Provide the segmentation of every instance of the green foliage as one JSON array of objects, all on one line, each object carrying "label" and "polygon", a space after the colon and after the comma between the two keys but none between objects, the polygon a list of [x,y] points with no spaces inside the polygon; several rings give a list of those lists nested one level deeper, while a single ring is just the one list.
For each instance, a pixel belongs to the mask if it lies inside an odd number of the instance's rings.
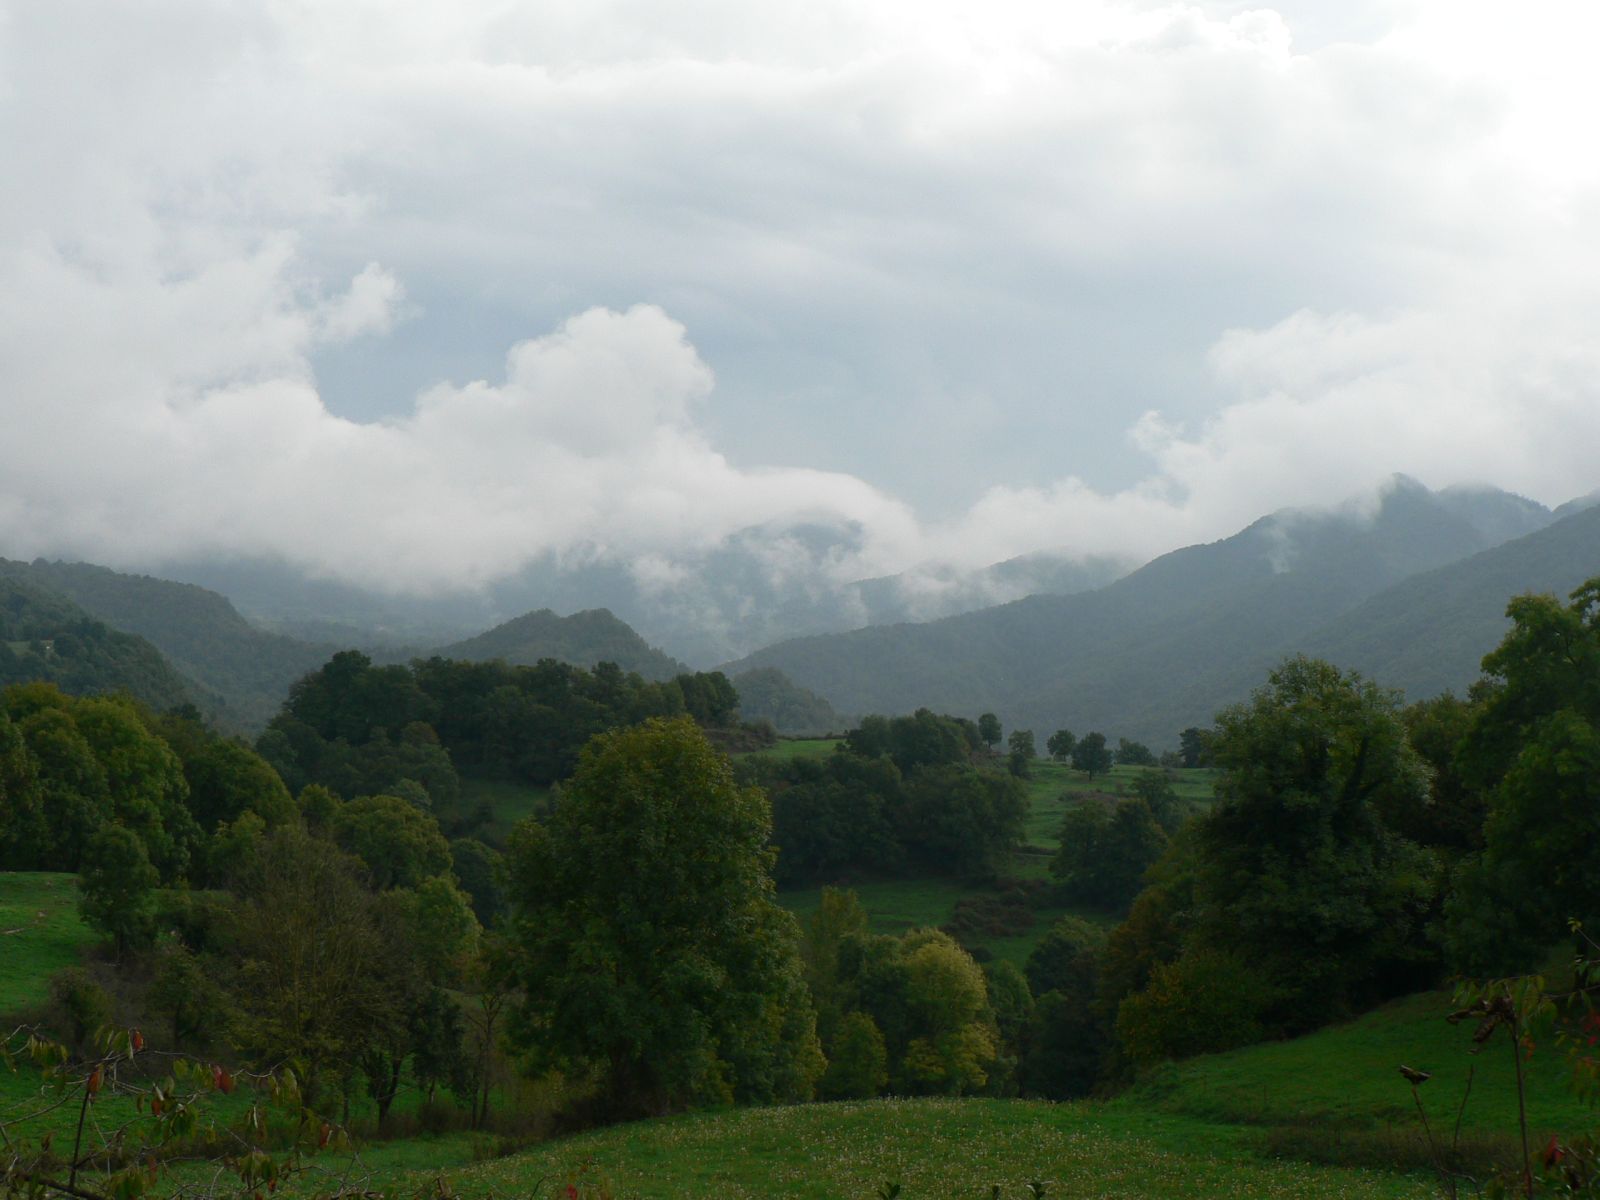
[{"label": "green foliage", "polygon": [[947,765],[920,769],[911,776],[904,789],[904,812],[899,835],[910,855],[933,869],[972,878],[992,876],[1021,842],[1028,809],[1027,789],[1014,776],[982,771],[966,766]]},{"label": "green foliage", "polygon": [[113,1010],[111,998],[83,967],[74,966],[61,969],[50,977],[48,987],[50,1023],[69,1044],[80,1053],[88,1047],[97,1031],[111,1021]]},{"label": "green foliage", "polygon": [[126,949],[145,945],[154,935],[157,910],[156,889],[160,880],[137,833],[115,823],[101,826],[86,847],[80,881],[80,908],[87,924],[114,940],[119,955]]},{"label": "green foliage", "polygon": [[1097,775],[1108,773],[1113,765],[1112,752],[1107,748],[1105,735],[1092,731],[1075,742],[1070,755],[1073,768],[1088,775],[1091,780]]},{"label": "green foliage", "polygon": [[374,898],[361,884],[362,864],[330,843],[285,826],[267,837],[240,882],[228,951],[233,963],[229,973],[240,1018],[232,1031],[239,1050],[255,1062],[293,1062],[303,1078],[308,1099],[313,1101],[335,1078],[347,1072],[375,1036],[393,1029],[403,1014],[396,1012],[392,975],[397,965],[389,955]]},{"label": "green foliage", "polygon": [[1091,1001],[1096,991],[1097,960],[1106,940],[1106,932],[1078,918],[1062,917],[1055,921],[1028,957],[1025,971],[1028,985],[1036,997],[1054,990]]},{"label": "green foliage", "polygon": [[1001,723],[993,712],[985,712],[978,717],[977,728],[979,737],[982,743],[991,749],[1001,741],[1003,735]]},{"label": "green foliage", "polygon": [[507,910],[503,874],[503,855],[477,839],[464,838],[451,841],[449,848],[455,876],[461,888],[470,898],[472,909],[480,925],[485,928],[494,928]]},{"label": "green foliage", "polygon": [[525,824],[517,831],[509,861],[514,914],[511,927],[525,993],[517,1028],[519,1041],[547,1062],[583,1065],[602,1072],[607,1106],[616,1113],[660,1112],[699,1102],[807,1097],[823,1066],[800,968],[794,920],[774,903],[770,876],[769,809],[760,791],[736,787],[730,768],[690,720],[657,721],[599,736],[585,749],[576,775],[559,793],[546,825]]},{"label": "green foliage", "polygon": [[1191,726],[1181,731],[1179,752],[1182,766],[1186,769],[1192,769],[1210,765],[1210,731]]},{"label": "green foliage", "polygon": [[1133,778],[1132,787],[1133,794],[1144,802],[1163,831],[1170,836],[1181,826],[1187,814],[1188,805],[1180,800],[1169,773],[1164,770],[1142,770]]},{"label": "green foliage", "polygon": [[187,806],[188,788],[179,758],[163,740],[147,728],[131,701],[107,697],[93,697],[72,702],[70,713],[78,731],[104,771],[115,820],[137,834],[164,881],[181,879],[201,834]]},{"label": "green foliage", "polygon": [[870,1016],[863,1012],[853,1011],[843,1017],[832,1043],[827,1069],[818,1086],[819,1095],[826,1100],[865,1099],[880,1094],[888,1082],[888,1052],[883,1036]]},{"label": "green foliage", "polygon": [[874,715],[863,718],[860,724],[846,735],[846,746],[851,752],[866,758],[889,757],[903,774],[908,775],[920,767],[932,767],[965,763],[982,743],[977,728],[972,722],[936,714],[926,708],[919,708],[910,716],[886,717]]},{"label": "green foliage", "polygon": [[1222,769],[1215,807],[1197,823],[1199,936],[1204,945],[1235,951],[1251,963],[1256,976],[1284,989],[1280,1017],[1289,1028],[1309,1028],[1350,1009],[1427,982],[1437,963],[1425,934],[1437,880],[1432,858],[1385,826],[1381,813],[1408,810],[1426,798],[1427,771],[1407,742],[1396,696],[1316,659],[1286,660],[1249,701],[1220,713],[1213,752]]},{"label": "green foliage", "polygon": [[1116,765],[1153,767],[1157,765],[1156,757],[1146,744],[1120,737],[1115,754]]},{"label": "green foliage", "polygon": [[1037,999],[1021,1041],[1020,1085],[1026,1094],[1061,1099],[1088,1094],[1099,1075],[1105,1055],[1108,1029],[1095,1003],[1098,987],[1098,957],[1106,939],[1103,931],[1071,917],[1056,921],[1028,958],[1027,977]]},{"label": "green foliage", "polygon": [[1405,836],[1452,859],[1481,849],[1489,800],[1483,788],[1469,781],[1457,760],[1480,710],[1479,703],[1447,694],[1410,704],[1402,713],[1409,742],[1428,767],[1432,776],[1427,805],[1407,811],[1385,814],[1386,820]]},{"label": "green foliage", "polygon": [[1164,852],[1168,839],[1144,798],[1134,796],[1118,801],[1112,810],[1090,800],[1069,811],[1059,833],[1059,847],[1051,862],[1050,870],[1070,900],[1113,910],[1125,909],[1139,892],[1144,873]]},{"label": "green foliage", "polygon": [[773,842],[779,851],[775,870],[780,883],[833,878],[853,870],[894,871],[902,865],[906,853],[891,823],[891,814],[901,805],[902,785],[900,772],[889,759],[866,759],[854,754],[839,752],[820,759],[797,759],[771,772]]},{"label": "green foliage", "polygon": [[1467,862],[1457,878],[1448,921],[1452,956],[1458,965],[1482,973],[1501,973],[1533,964],[1549,932],[1574,917],[1592,923],[1600,908],[1600,840],[1579,832],[1590,826],[1600,799],[1600,578],[1580,587],[1565,606],[1549,596],[1519,596],[1506,609],[1514,624],[1499,648],[1483,661],[1489,679],[1482,691],[1482,707],[1458,753],[1467,783],[1488,792],[1489,808],[1482,858]]},{"label": "green foliage", "polygon": [[223,990],[203,967],[198,957],[183,942],[169,942],[160,947],[155,957],[152,977],[143,1001],[151,1014],[161,1016],[168,1026],[173,1050],[208,1045],[225,1029],[231,1007]]},{"label": "green foliage", "polygon": [[330,832],[338,845],[364,862],[376,888],[415,887],[425,879],[449,872],[451,862],[448,844],[433,817],[394,795],[361,796],[340,806],[330,822]]},{"label": "green foliage", "polygon": [[1225,950],[1198,948],[1187,950],[1176,962],[1157,965],[1146,988],[1124,1000],[1117,1011],[1116,1032],[1124,1053],[1136,1064],[1148,1065],[1166,1060],[1225,1050],[1258,1040],[1263,1032],[1262,1018],[1274,999],[1274,985],[1258,973],[1242,955]]},{"label": "green foliage", "polygon": [[1046,743],[1046,748],[1051,758],[1058,762],[1064,762],[1069,761],[1077,742],[1076,736],[1069,730],[1063,728],[1056,731],[1049,736]]},{"label": "green foliage", "polygon": [[1096,1013],[1079,995],[1053,990],[1038,996],[1023,1037],[1019,1075],[1020,1088],[1025,1095],[1060,1100],[1089,1095],[1100,1075],[1106,1053],[1106,1029]]},{"label": "green foliage", "polygon": [[783,884],[833,879],[855,872],[894,873],[913,863],[922,869],[971,877],[993,874],[1022,840],[1027,812],[1027,792],[1017,779],[973,766],[969,758],[978,738],[975,726],[923,710],[907,718],[867,717],[831,755],[776,761],[761,755],[744,766],[745,775],[767,786],[773,797],[774,841],[779,850],[777,876]]}]

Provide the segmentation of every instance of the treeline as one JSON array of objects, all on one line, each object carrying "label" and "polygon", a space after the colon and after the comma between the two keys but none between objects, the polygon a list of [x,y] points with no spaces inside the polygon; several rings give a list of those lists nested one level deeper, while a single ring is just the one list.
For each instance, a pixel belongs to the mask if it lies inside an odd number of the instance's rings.
[{"label": "treeline", "polygon": [[705,727],[726,727],[737,720],[738,693],[721,673],[687,673],[656,683],[602,661],[591,671],[546,658],[533,667],[432,658],[407,665],[376,666],[362,653],[346,650],[297,682],[256,746],[294,790],[315,782],[343,795],[390,793],[430,806],[446,820],[456,814],[461,774],[545,786],[571,775],[582,747],[596,733],[652,718],[688,715]]}]

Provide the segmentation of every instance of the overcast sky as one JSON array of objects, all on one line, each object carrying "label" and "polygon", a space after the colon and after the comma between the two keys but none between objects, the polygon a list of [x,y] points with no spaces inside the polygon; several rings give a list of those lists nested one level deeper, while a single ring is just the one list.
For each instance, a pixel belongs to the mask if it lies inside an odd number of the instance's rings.
[{"label": "overcast sky", "polygon": [[1301,0],[1266,9],[1227,3],[779,0],[164,0],[0,0],[0,555],[63,555],[143,567],[196,554],[278,555],[320,574],[403,589],[489,581],[548,551],[655,564],[693,555],[743,527],[819,522],[859,528],[860,552],[832,565],[840,575],[876,575],[931,558],[978,565],[1037,548],[1145,554],[1227,534],[1273,507],[1338,501],[1400,470],[1432,485],[1486,481],[1553,504],[1600,486],[1600,157],[1594,153],[1600,6],[1463,0]]}]

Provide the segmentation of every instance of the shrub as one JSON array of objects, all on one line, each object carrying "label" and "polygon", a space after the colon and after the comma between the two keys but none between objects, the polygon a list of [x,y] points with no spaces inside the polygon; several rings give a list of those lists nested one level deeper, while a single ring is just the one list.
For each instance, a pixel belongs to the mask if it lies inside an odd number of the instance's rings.
[{"label": "shrub", "polygon": [[1146,988],[1124,1000],[1117,1011],[1116,1033],[1129,1060],[1141,1065],[1225,1050],[1259,1040],[1262,1035],[1261,1015],[1282,991],[1259,980],[1242,957],[1232,952],[1208,949],[1191,949],[1176,961],[1156,967]]}]

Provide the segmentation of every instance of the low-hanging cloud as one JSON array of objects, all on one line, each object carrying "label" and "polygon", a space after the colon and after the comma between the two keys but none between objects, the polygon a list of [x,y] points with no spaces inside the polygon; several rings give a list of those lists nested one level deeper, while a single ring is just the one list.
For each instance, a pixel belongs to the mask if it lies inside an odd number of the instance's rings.
[{"label": "low-hanging cloud", "polygon": [[[933,562],[971,568],[1035,550],[1137,558],[1230,532],[1273,507],[1333,503],[1403,471],[1434,485],[1482,479],[1553,503],[1596,486],[1591,447],[1600,444],[1600,246],[1592,171],[1570,151],[1586,105],[1548,86],[1521,91],[1560,15],[1538,9],[1506,39],[1490,6],[1373,3],[1381,36],[1301,49],[1293,13],[1222,4],[997,5],[978,21],[964,5],[697,3],[671,18],[630,5],[273,5],[33,6],[0,2],[0,137],[11,150],[0,209],[0,554],[63,555],[137,568],[204,556],[280,558],[316,575],[406,593],[482,587],[538,561],[625,563],[647,591],[687,587],[705,557],[736,543],[771,575],[835,585]],[[514,322],[495,370],[428,369],[357,419],[329,393],[318,364],[333,347],[366,354],[377,375],[389,353],[447,339],[453,296]],[[1556,55],[1585,97],[1582,63]]]}]

